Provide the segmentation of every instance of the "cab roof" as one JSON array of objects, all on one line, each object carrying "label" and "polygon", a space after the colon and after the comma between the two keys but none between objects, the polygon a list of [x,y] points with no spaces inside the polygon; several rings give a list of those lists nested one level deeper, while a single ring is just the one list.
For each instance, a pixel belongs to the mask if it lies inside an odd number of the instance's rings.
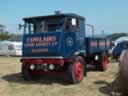
[{"label": "cab roof", "polygon": [[79,15],[72,13],[65,14],[59,13],[61,14],[56,14],[44,16],[40,16],[30,17],[23,18],[24,21],[30,21],[34,19],[38,19],[36,20],[49,18],[60,17],[68,17],[79,18],[84,20],[85,18]]}]

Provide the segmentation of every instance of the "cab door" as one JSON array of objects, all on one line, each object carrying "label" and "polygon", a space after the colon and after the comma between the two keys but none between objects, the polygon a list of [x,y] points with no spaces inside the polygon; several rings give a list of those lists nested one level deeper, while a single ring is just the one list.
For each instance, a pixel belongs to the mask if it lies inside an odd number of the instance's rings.
[{"label": "cab door", "polygon": [[78,51],[81,51],[85,49],[85,31],[84,27],[85,29],[84,25],[85,25],[83,20],[79,19],[77,19],[77,26],[76,37],[78,46],[77,44],[78,48],[79,46]]},{"label": "cab door", "polygon": [[64,37],[63,41],[64,39],[64,49],[63,47],[64,51],[64,57],[69,58],[69,56],[73,55],[75,52],[80,51],[83,49],[84,43],[84,37],[85,36],[81,35],[80,23],[80,19],[74,18],[67,18],[66,21],[65,28]]}]

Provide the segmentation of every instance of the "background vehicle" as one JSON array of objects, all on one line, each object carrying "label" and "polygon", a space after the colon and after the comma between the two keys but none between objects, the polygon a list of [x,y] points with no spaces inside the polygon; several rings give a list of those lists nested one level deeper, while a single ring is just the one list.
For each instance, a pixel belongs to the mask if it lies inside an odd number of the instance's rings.
[{"label": "background vehicle", "polygon": [[118,44],[114,47],[113,52],[113,57],[116,59],[118,59],[121,54],[122,51],[128,48],[128,41],[121,41],[120,43],[116,43]]},{"label": "background vehicle", "polygon": [[22,65],[22,75],[25,80],[30,80],[32,79],[34,75],[39,74],[56,72],[56,73],[60,72],[64,72],[67,73],[70,82],[75,84],[80,82],[83,78],[84,74],[86,75],[87,69],[86,71],[86,66],[89,64],[93,66],[99,70],[105,71],[108,67],[108,60],[107,55],[110,44],[110,40],[103,38],[97,38],[91,37],[93,38],[86,37],[85,30],[85,18],[76,14],[55,14],[53,15],[45,16],[31,17],[25,18],[23,19],[25,23],[24,26],[23,47]]},{"label": "background vehicle", "polygon": [[9,56],[7,55],[16,56],[21,56],[22,54],[22,42],[18,42],[6,41],[1,41],[0,44],[0,55],[5,55]]}]

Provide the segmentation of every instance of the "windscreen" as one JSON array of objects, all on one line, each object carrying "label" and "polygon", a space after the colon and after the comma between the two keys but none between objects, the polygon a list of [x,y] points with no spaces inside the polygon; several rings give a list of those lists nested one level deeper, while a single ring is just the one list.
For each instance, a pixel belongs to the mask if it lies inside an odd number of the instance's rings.
[{"label": "windscreen", "polygon": [[29,21],[25,21],[25,30],[24,28],[25,33],[31,33],[35,34],[33,33],[46,32],[60,32],[62,29],[64,21],[64,18],[60,17],[55,17],[53,18],[36,19],[30,19]]}]

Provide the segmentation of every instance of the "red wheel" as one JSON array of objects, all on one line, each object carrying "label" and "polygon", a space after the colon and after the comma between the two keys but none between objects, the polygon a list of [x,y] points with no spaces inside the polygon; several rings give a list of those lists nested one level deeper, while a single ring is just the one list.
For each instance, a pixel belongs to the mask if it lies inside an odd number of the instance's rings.
[{"label": "red wheel", "polygon": [[74,73],[77,80],[80,81],[81,81],[83,77],[84,71],[82,63],[78,61],[77,63],[76,61]]},{"label": "red wheel", "polygon": [[69,64],[68,69],[68,74],[70,82],[76,84],[80,82],[81,82],[81,81],[83,78],[85,71],[85,66],[83,58],[80,56],[78,56],[75,60],[73,64]]},{"label": "red wheel", "polygon": [[104,54],[99,55],[99,59],[100,57],[98,64],[98,69],[101,71],[106,71],[108,68],[108,58],[106,54],[107,53],[102,53]]},{"label": "red wheel", "polygon": [[107,55],[104,55],[103,58],[103,66],[104,70],[107,70],[108,68],[108,59]]}]

